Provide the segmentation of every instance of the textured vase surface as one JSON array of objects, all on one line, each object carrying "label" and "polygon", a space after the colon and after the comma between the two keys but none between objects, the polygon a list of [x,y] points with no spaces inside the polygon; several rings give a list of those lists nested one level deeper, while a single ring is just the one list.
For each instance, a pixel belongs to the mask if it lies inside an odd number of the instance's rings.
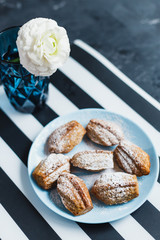
[{"label": "textured vase surface", "polygon": [[0,73],[1,81],[4,87],[6,93],[11,104],[18,110],[22,112],[30,113],[43,106],[46,101],[48,95],[48,91],[49,77],[39,77],[41,76],[36,77],[28,72],[19,62],[16,62],[18,55],[16,44],[17,34],[20,27],[15,27],[4,30],[0,34]]}]

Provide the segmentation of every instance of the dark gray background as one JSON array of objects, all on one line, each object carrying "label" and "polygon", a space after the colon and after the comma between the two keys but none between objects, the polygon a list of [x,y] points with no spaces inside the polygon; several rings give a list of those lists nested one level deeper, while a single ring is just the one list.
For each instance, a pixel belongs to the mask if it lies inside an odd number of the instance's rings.
[{"label": "dark gray background", "polygon": [[160,0],[73,0],[4,0],[0,0],[0,30],[15,25],[21,25],[32,18],[39,17],[46,17],[54,19],[58,22],[58,24],[66,28],[71,42],[78,38],[83,40],[99,51],[105,56],[133,80],[160,102]]}]

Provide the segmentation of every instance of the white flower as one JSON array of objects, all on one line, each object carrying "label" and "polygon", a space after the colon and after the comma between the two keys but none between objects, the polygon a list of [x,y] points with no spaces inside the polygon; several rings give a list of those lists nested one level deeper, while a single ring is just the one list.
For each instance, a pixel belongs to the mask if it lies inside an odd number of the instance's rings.
[{"label": "white flower", "polygon": [[20,58],[20,62],[23,66],[23,67],[36,76],[49,76],[53,74],[56,70],[64,64],[68,57],[70,52],[70,46],[68,37],[66,31],[63,27],[58,27],[57,22],[51,19],[43,18],[37,18],[29,21],[23,25],[20,29],[18,33],[17,41],[16,42]]}]

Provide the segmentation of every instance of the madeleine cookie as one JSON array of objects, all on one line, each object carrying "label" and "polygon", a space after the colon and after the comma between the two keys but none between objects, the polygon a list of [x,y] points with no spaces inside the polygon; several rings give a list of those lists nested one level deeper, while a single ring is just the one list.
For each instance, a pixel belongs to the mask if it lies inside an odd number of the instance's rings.
[{"label": "madeleine cookie", "polygon": [[70,152],[73,148],[81,142],[83,137],[86,132],[86,131],[81,124],[74,120],[73,120],[61,126],[55,130],[53,132],[50,136],[48,140],[48,148],[49,152],[62,153],[66,153]]},{"label": "madeleine cookie", "polygon": [[73,166],[81,168],[86,170],[93,171],[99,171],[108,168],[113,168],[114,164],[113,163],[113,152],[109,151],[97,150],[91,150],[89,151],[85,151],[77,153],[72,157],[71,162],[73,165]]},{"label": "madeleine cookie", "polygon": [[94,142],[101,145],[106,146],[112,146],[118,144],[119,144],[120,141],[124,139],[124,136],[122,131],[120,127],[114,123],[113,122],[97,119],[91,119],[86,128],[87,134],[90,139]]},{"label": "madeleine cookie", "polygon": [[122,141],[116,148],[114,152],[114,157],[118,164],[124,171],[128,173],[138,175],[136,176],[148,175],[150,172],[150,159],[149,155],[145,152],[139,147],[132,143],[128,141]]},{"label": "madeleine cookie", "polygon": [[32,174],[33,177],[36,181],[38,185],[44,189],[50,189],[54,184],[59,176],[62,172],[70,172],[70,158],[61,154],[57,154],[51,153],[47,158],[47,159],[41,161],[35,169]]},{"label": "madeleine cookie", "polygon": [[60,175],[57,181],[57,190],[61,198],[62,202],[67,209],[75,216],[84,214],[92,210],[93,206],[90,196],[89,192],[83,180],[72,174],[66,173],[64,173]]},{"label": "madeleine cookie", "polygon": [[139,196],[139,190],[138,183],[136,175],[132,175],[125,173],[121,172],[118,172],[114,173],[106,173],[102,175],[97,179],[92,188],[92,192],[97,198],[98,199],[104,202],[105,204],[110,205],[119,204],[127,202]]}]

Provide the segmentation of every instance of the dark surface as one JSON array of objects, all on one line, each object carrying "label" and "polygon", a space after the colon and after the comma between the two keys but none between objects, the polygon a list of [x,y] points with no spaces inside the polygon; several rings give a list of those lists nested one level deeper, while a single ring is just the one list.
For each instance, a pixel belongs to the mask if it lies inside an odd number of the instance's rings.
[{"label": "dark surface", "polygon": [[21,25],[32,18],[39,17],[46,17],[55,19],[59,25],[63,26],[67,29],[70,40],[70,42],[78,38],[83,40],[99,51],[138,84],[160,102],[160,18],[160,0],[136,0],[132,1],[128,0],[67,0],[29,0],[25,1],[19,0],[0,0],[0,29],[15,25]]}]

